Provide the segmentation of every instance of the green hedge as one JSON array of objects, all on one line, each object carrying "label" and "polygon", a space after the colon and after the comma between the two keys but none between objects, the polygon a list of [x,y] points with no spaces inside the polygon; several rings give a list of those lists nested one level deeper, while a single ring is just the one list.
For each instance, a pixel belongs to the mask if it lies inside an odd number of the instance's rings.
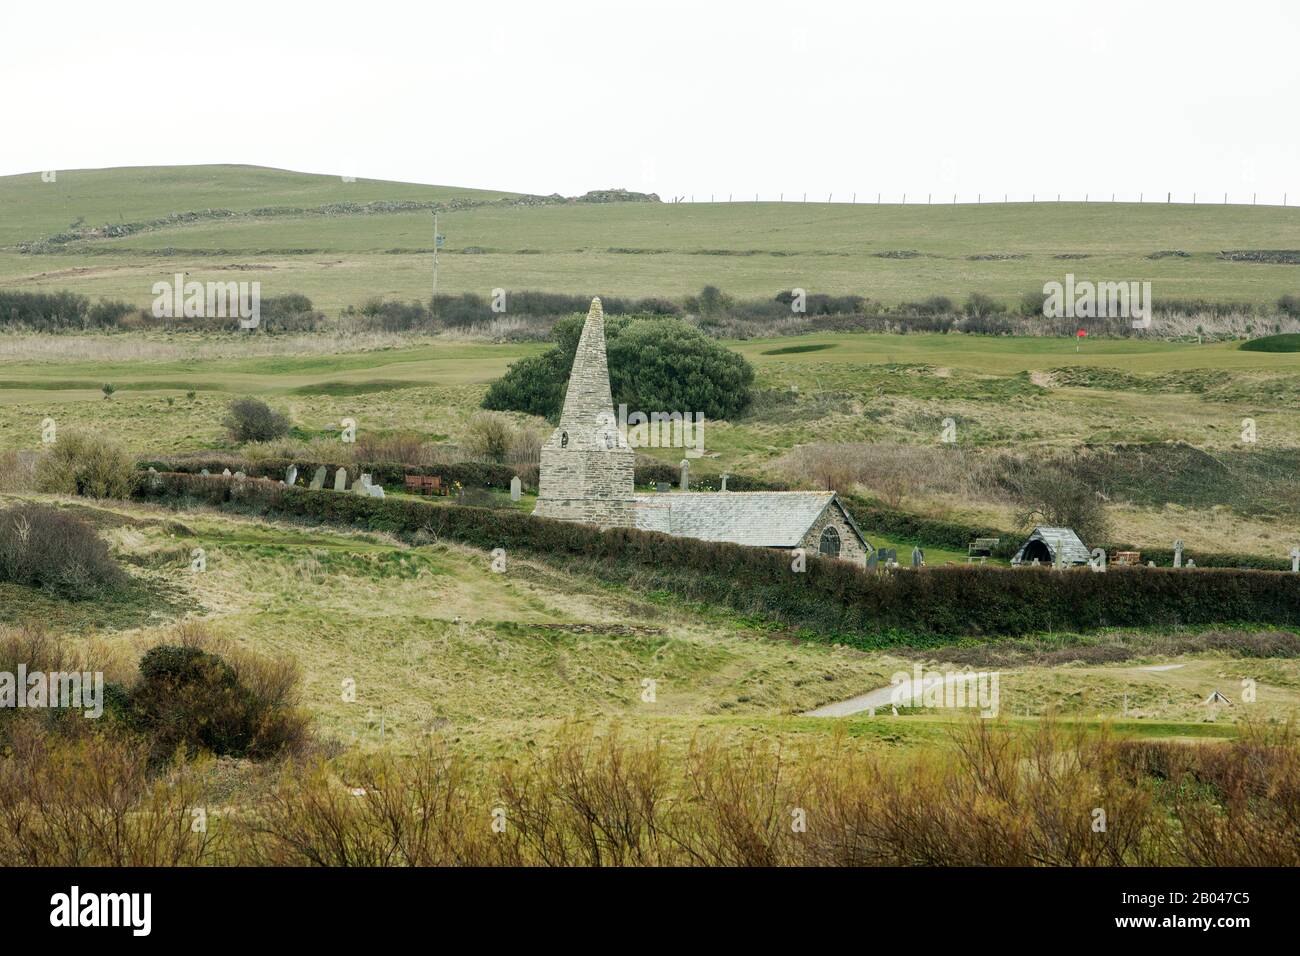
[{"label": "green hedge", "polygon": [[[868,536],[874,532],[893,539],[961,551],[965,551],[970,543],[981,537],[996,537],[1000,539],[993,556],[1010,559],[1027,537],[1026,533],[972,524],[935,519],[885,507],[858,496],[840,495],[841,499]],[[1205,552],[1185,548],[1184,559],[1192,558],[1198,567],[1290,571],[1290,559],[1228,552]],[[1173,548],[1155,548],[1110,542],[1105,545],[1107,552],[1124,551],[1140,551],[1142,562],[1153,561],[1160,567],[1173,567]]]},{"label": "green hedge", "polygon": [[[840,498],[869,539],[875,534],[903,543],[963,551],[978,537],[1000,538],[994,557],[1011,559],[1027,535],[1021,532],[929,517],[888,507],[862,496],[841,493]],[[372,475],[375,483],[401,489],[406,474],[439,475],[446,485],[458,480],[466,489],[476,487],[506,489],[517,472],[511,466],[468,462],[426,467],[405,465],[395,461],[348,466],[350,482],[364,472]],[[228,457],[205,460],[192,458],[143,460],[138,464],[141,469],[198,474],[204,467],[217,476],[223,469],[242,470],[251,477],[283,479],[291,463],[298,466],[300,483],[308,483],[319,463],[300,460],[266,459],[252,462]],[[1226,552],[1204,552],[1188,549],[1183,556],[1195,560],[1197,567],[1290,571],[1290,558]],[[635,484],[647,488],[661,481],[677,486],[681,477],[678,465],[654,462],[636,465]],[[733,473],[727,482],[730,492],[790,490],[789,484]],[[1106,543],[1106,551],[1140,551],[1143,563],[1150,560],[1162,567],[1173,567],[1173,548],[1149,548],[1121,543]],[[691,478],[691,488],[698,491],[719,491],[720,475],[707,475]],[[533,468],[521,475],[524,492],[536,493],[536,477]],[[328,464],[327,487],[332,488],[336,464]]]},{"label": "green hedge", "polygon": [[421,531],[484,550],[498,547],[648,590],[666,590],[682,598],[721,605],[820,636],[865,647],[904,642],[925,644],[951,637],[1013,635],[1047,631],[1076,631],[1112,626],[1142,627],[1244,623],[1300,627],[1300,575],[1221,569],[1188,570],[1120,568],[1101,574],[1088,571],[958,566],[873,573],[846,562],[809,557],[805,573],[792,572],[790,555],[774,550],[706,542],[629,529],[599,530],[591,526],[532,517],[517,511],[441,505],[409,499],[373,499],[350,494],[284,488],[273,482],[163,473],[140,487],[139,495],[187,506],[206,504],[242,511],[403,534]]},{"label": "green hedge", "polygon": [[[215,457],[210,459],[193,458],[177,459],[168,458],[141,460],[137,466],[144,471],[153,466],[158,472],[173,472],[197,475],[204,469],[219,477],[223,469],[242,471],[250,477],[283,480],[290,466],[296,465],[299,472],[298,481],[304,485],[310,482],[317,468],[323,464],[327,469],[327,486],[332,488],[336,471],[340,467],[347,467],[350,483],[363,473],[370,474],[374,483],[401,490],[406,475],[439,476],[446,485],[458,480],[463,486],[508,490],[512,479],[519,472],[511,466],[488,463],[464,462],[433,466],[417,466],[396,462],[372,462],[349,464],[278,458],[250,460],[226,457]],[[536,492],[535,479],[528,474],[520,474],[524,491]],[[530,473],[536,469],[524,469]]]}]

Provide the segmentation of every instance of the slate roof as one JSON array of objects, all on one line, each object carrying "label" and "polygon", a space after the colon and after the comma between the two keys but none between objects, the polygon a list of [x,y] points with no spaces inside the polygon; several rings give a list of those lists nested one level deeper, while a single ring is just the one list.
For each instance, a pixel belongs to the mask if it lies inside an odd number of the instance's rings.
[{"label": "slate roof", "polygon": [[1055,563],[1057,559],[1056,546],[1059,540],[1065,564],[1086,564],[1092,555],[1073,529],[1062,527],[1037,526],[1012,558],[1013,565],[1020,563],[1026,547],[1033,540],[1043,540]]},{"label": "slate roof", "polygon": [[793,491],[789,492],[677,492],[635,496],[636,528],[709,541],[728,542],[749,546],[796,548],[812,526],[832,503],[841,510],[867,550],[871,547],[848,512],[838,501],[834,492]]}]

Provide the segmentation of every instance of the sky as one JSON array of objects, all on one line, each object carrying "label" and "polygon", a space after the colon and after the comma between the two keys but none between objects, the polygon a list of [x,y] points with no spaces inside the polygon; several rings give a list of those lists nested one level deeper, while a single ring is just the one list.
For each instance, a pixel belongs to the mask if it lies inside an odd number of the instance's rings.
[{"label": "sky", "polygon": [[1259,201],[1300,203],[1300,4],[1292,0],[1193,0],[924,2],[578,2],[257,3],[65,2],[7,3],[0,12],[6,51],[0,59],[0,174],[112,166],[241,163],[339,175],[564,195],[617,187],[690,198],[793,198],[875,201],[877,194],[912,202],[1016,196],[1217,198],[1259,194]]}]

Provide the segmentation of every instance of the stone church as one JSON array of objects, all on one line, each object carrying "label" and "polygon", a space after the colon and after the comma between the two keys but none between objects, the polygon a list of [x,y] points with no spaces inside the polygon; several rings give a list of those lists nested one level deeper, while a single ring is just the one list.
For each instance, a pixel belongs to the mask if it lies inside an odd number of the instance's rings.
[{"label": "stone church", "polygon": [[634,487],[635,452],[617,426],[609,379],[602,306],[598,298],[593,301],[580,338],[559,424],[541,451],[538,497],[534,514],[554,519],[583,522],[603,527],[628,527],[705,540],[779,549],[798,549],[864,564],[872,548],[845,507],[832,491],[740,492],[677,492],[637,494]]}]

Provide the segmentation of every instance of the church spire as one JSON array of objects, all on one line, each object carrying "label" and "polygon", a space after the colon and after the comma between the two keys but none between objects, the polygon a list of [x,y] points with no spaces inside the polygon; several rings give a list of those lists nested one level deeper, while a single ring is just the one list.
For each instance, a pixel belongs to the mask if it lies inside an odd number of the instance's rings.
[{"label": "church spire", "polygon": [[602,435],[613,419],[613,405],[608,368],[602,301],[597,296],[592,301],[577,347],[560,420],[560,428],[574,438],[591,434],[599,429]]},{"label": "church spire", "polygon": [[559,425],[541,449],[537,504],[534,513],[540,516],[591,523],[603,526],[633,527],[635,523],[634,476],[635,454],[617,427],[608,372],[603,311],[599,297],[592,301],[575,353]]}]

